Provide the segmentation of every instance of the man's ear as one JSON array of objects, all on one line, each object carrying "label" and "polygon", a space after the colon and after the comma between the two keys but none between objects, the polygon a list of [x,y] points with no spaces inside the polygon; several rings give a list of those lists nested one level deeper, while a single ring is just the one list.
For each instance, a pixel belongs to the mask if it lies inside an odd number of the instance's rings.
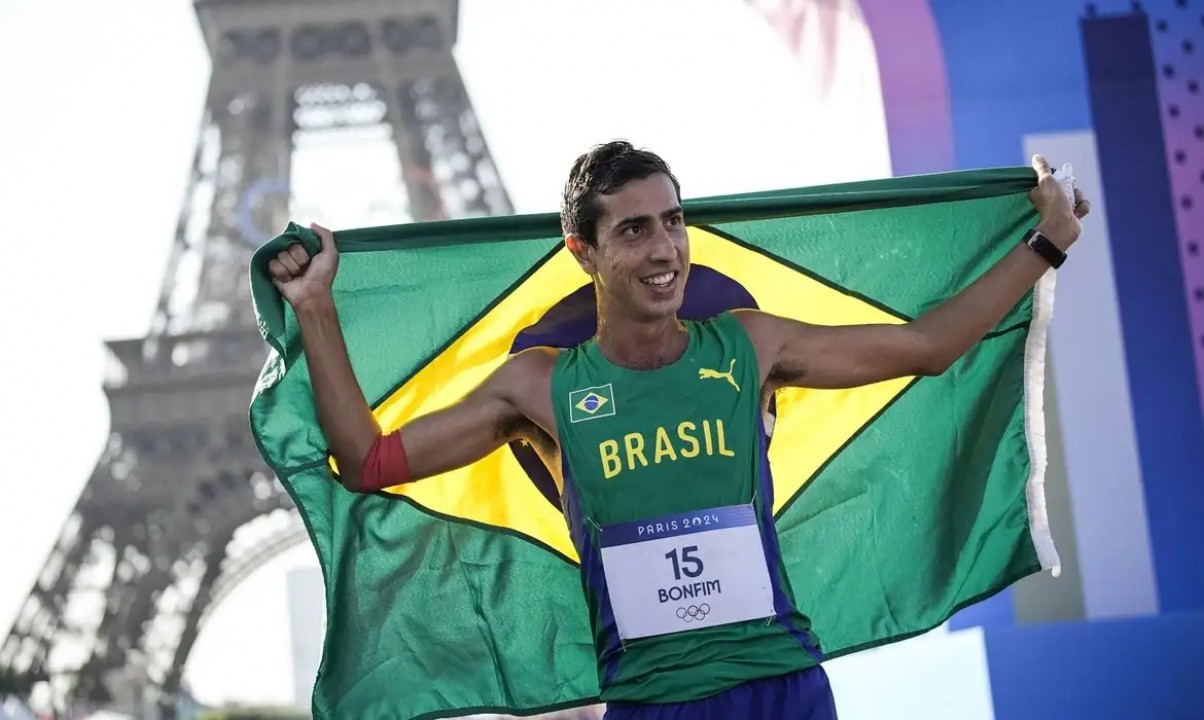
[{"label": "man's ear", "polygon": [[577,261],[583,271],[592,276],[596,273],[596,259],[595,261],[596,248],[585,241],[580,235],[574,234],[565,235],[565,245]]}]

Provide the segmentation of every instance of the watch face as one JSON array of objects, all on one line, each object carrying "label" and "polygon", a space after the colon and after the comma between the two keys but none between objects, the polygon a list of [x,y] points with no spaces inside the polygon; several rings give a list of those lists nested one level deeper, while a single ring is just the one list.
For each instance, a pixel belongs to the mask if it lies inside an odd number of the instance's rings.
[{"label": "watch face", "polygon": [[262,178],[249,185],[240,199],[237,213],[239,236],[246,244],[257,248],[275,237],[277,230],[271,227],[263,228],[257,220],[278,223],[277,218],[287,215],[290,188],[287,182],[280,178]]}]

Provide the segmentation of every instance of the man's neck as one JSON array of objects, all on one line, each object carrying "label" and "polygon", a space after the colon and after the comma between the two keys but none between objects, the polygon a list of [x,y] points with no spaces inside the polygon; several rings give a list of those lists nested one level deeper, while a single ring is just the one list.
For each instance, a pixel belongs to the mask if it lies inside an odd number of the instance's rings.
[{"label": "man's neck", "polygon": [[688,333],[675,316],[671,316],[651,321],[639,321],[609,316],[600,312],[596,339],[599,350],[610,362],[621,367],[640,370],[654,369],[672,364],[683,355],[688,344]]}]

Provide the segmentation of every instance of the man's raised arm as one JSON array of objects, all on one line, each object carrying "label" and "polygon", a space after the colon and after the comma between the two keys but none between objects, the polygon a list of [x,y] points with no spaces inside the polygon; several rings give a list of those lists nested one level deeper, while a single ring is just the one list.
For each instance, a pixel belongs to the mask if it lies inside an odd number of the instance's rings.
[{"label": "man's raised arm", "polygon": [[[1018,245],[980,278],[941,305],[906,325],[878,324],[830,327],[811,325],[762,313],[744,312],[739,314],[756,346],[768,387],[799,386],[819,388],[840,388],[860,386],[894,378],[916,375],[940,375],[987,334],[1050,268],[1050,262],[1025,244]],[[1089,204],[1076,189],[1074,207],[1054,178],[1045,159],[1038,155],[1033,160],[1039,183],[1028,195],[1041,216],[1037,229],[1063,252],[1080,237],[1082,219],[1089,211]]]},{"label": "man's raised arm", "polygon": [[311,224],[322,240],[321,250],[311,259],[301,245],[291,245],[268,264],[273,281],[298,317],[319,423],[338,467],[342,484],[353,492],[367,492],[426,477],[469,464],[513,438],[523,419],[514,402],[514,390],[524,385],[513,361],[507,363],[458,404],[412,421],[397,432],[383,435],[354,375],[331,292],[339,258],[331,231]]}]

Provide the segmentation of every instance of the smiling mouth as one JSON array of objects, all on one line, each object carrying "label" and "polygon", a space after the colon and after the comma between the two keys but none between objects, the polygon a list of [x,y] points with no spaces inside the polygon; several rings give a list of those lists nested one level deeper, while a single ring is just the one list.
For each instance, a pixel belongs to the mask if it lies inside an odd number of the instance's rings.
[{"label": "smiling mouth", "polygon": [[654,288],[664,289],[672,285],[678,275],[677,271],[670,271],[640,278],[641,283]]}]

